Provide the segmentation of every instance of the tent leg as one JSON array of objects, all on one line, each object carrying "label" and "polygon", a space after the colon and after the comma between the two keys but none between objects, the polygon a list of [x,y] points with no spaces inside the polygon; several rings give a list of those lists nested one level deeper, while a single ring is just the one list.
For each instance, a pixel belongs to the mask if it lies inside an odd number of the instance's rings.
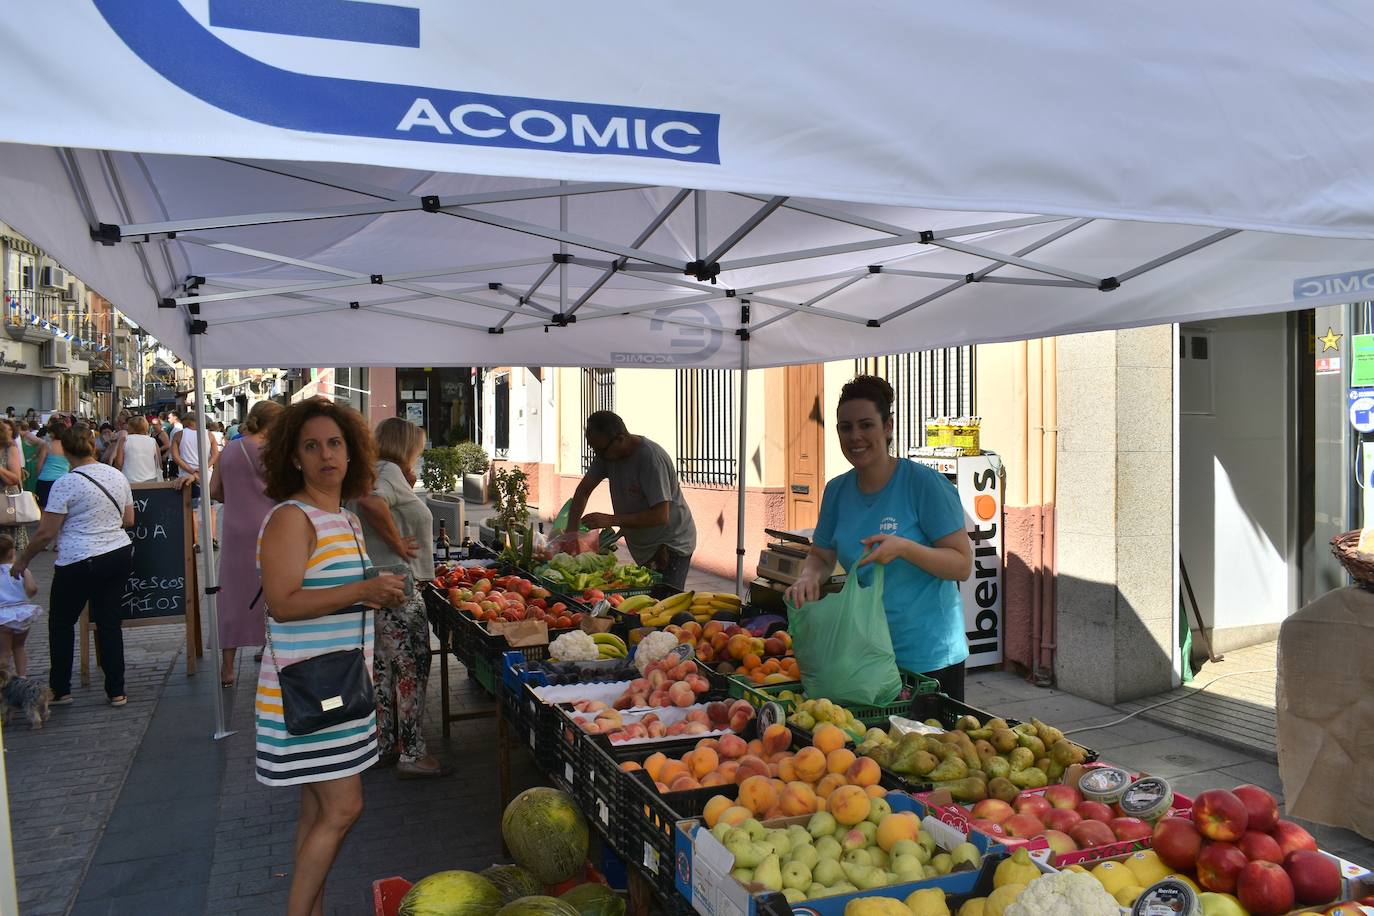
[{"label": "tent leg", "polygon": [[744,591],[746,480],[748,413],[749,338],[747,332],[741,338],[739,401],[739,418],[737,475],[738,497],[737,502],[736,593],[743,596]]},{"label": "tent leg", "polygon": [[[190,348],[195,385],[198,450],[201,462],[201,555],[205,560],[203,596],[207,613],[214,681],[213,685],[215,716],[215,731],[212,738],[219,740],[235,733],[226,729],[223,691],[219,685],[219,671],[222,660],[217,614],[218,572],[214,533],[211,518],[209,490],[209,470],[208,457],[210,453],[208,421],[205,415],[206,402],[202,369],[200,363],[199,333],[190,334]],[[189,641],[187,651],[192,651]]]}]

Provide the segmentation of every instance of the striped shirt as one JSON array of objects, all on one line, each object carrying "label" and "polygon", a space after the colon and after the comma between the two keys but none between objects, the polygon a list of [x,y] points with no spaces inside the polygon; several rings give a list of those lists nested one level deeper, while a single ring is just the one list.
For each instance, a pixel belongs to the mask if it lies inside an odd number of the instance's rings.
[{"label": "striped shirt", "polygon": [[[278,622],[267,617],[272,649],[264,654],[256,693],[256,775],[259,782],[272,786],[286,786],[340,778],[361,772],[377,761],[376,713],[305,735],[289,735],[284,722],[277,668],[324,653],[358,647],[361,638],[367,669],[371,675],[373,654],[373,615],[372,611],[333,614],[312,619]],[[317,544],[307,563],[302,587],[308,589],[330,588],[360,580],[368,563],[358,520],[347,510],[334,514],[293,499],[275,506],[263,522],[263,532],[276,511],[289,504],[303,511],[314,527]],[[258,566],[261,571],[262,532],[258,538]]]}]

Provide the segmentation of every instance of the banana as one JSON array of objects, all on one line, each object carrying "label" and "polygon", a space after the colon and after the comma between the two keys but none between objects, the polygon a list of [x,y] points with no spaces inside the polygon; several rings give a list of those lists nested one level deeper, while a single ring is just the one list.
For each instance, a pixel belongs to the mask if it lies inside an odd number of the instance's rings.
[{"label": "banana", "polygon": [[613,646],[607,645],[600,645],[598,648],[598,657],[602,659],[614,659],[626,657],[626,652],[620,650]]},{"label": "banana", "polygon": [[622,655],[627,652],[627,647],[624,641],[617,635],[610,633],[599,633],[591,635],[593,640],[598,646],[608,646],[616,650]]},{"label": "banana", "polygon": [[680,593],[664,600],[660,601],[658,606],[662,609],[675,611],[680,610],[691,604],[694,599],[694,593],[689,591]]},{"label": "banana", "polygon": [[624,614],[630,614],[637,613],[646,608],[654,606],[657,602],[650,596],[646,594],[632,597],[626,600],[619,606],[618,610]]}]

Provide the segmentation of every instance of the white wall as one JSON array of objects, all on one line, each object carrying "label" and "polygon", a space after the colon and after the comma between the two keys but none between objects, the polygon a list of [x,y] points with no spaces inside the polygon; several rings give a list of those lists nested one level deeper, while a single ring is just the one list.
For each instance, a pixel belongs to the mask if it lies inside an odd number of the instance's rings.
[{"label": "white wall", "polygon": [[[1289,570],[1284,553],[1288,520],[1286,322],[1283,314],[1222,320],[1210,323],[1212,415],[1180,414],[1180,550],[1205,622],[1216,629],[1277,624],[1289,614]],[[1193,399],[1195,382],[1183,373],[1179,402],[1186,407]]]}]

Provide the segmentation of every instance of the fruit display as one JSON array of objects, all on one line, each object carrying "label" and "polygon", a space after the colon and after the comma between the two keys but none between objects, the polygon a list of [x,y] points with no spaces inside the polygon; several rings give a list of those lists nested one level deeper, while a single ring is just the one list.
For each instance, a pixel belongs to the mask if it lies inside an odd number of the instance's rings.
[{"label": "fruit display", "polygon": [[775,629],[767,636],[754,635],[749,627],[732,621],[708,619],[704,622],[697,620],[669,625],[664,629],[682,643],[692,645],[695,656],[722,674],[739,674],[759,685],[794,682],[800,680],[800,671],[792,651],[792,639],[785,629]]},{"label": "fruit display", "polygon": [[569,904],[578,912],[579,916],[624,916],[626,909],[625,901],[607,886],[602,884],[591,882],[577,885],[562,894],[560,899]]},{"label": "fruit display", "polygon": [[983,855],[978,846],[964,841],[947,850],[939,847],[933,834],[921,829],[919,817],[912,811],[894,811],[882,797],[871,797],[855,786],[849,796],[831,810],[814,812],[806,821],[768,824],[748,815],[748,809],[733,807],[715,812],[714,822],[705,817],[711,833],[734,857],[732,876],[752,893],[779,892],[794,906],[804,901],[884,887],[981,868]]},{"label": "fruit display", "polygon": [[[1030,840],[1041,839],[1053,854],[1052,863],[1079,860],[1071,853],[1113,846],[1118,843],[1144,843],[1153,836],[1153,825],[1139,818],[1125,816],[1103,803],[1084,799],[1077,788],[1060,784],[1040,790],[1024,790],[1010,803],[998,798],[987,798],[974,803],[968,826],[1001,839],[1010,838]],[[926,796],[927,804],[934,803]]]},{"label": "fruit display", "polygon": [[[827,699],[803,700],[788,717],[788,723],[812,734],[823,725],[831,725],[842,731],[848,739],[856,743],[861,742],[872,743],[874,747],[886,742],[888,735],[881,729],[866,729],[864,725],[856,720],[851,712],[843,707]],[[874,756],[869,753],[863,756]]]},{"label": "fruit display", "polygon": [[630,682],[623,693],[611,704],[617,710],[648,707],[684,707],[696,705],[698,696],[708,692],[711,686],[693,661],[679,661],[676,656],[666,655],[642,668],[642,676]]},{"label": "fruit display", "polygon": [[542,894],[538,894],[520,898],[505,905],[498,911],[497,916],[577,916],[578,912],[572,905],[558,898]]},{"label": "fruit display", "polygon": [[[988,797],[1012,802],[1022,789],[1037,788],[1061,782],[1069,768],[1086,762],[1087,751],[1065,738],[1060,730],[1033,718],[1031,722],[1012,726],[1006,720],[994,717],[983,723],[970,714],[959,718],[953,729],[936,734],[899,733],[895,727],[889,733],[870,728],[859,746],[859,753],[875,758],[883,767],[899,775],[949,789],[956,801],[976,802]],[[931,720],[925,724],[940,728],[940,722]]]},{"label": "fruit display", "polygon": [[576,802],[565,793],[551,788],[537,787],[522,792],[508,804],[502,815],[501,835],[517,864],[531,873],[544,885],[554,885],[571,878],[584,868],[589,842],[588,824]]},{"label": "fruit display", "polygon": [[[585,614],[555,599],[548,590],[518,576],[497,576],[493,574],[464,579],[462,584],[448,586],[446,594],[451,605],[480,621],[500,621],[538,620],[544,622],[552,629],[565,629],[579,625]],[[491,570],[463,570],[464,573],[491,573]],[[451,581],[451,576],[444,581]]]},{"label": "fruit display", "polygon": [[523,897],[541,894],[545,888],[532,873],[517,865],[509,864],[505,865],[493,865],[479,873],[490,882],[500,891],[502,906]]},{"label": "fruit display", "polygon": [[653,584],[653,572],[647,568],[632,564],[620,564],[615,554],[583,553],[577,555],[559,554],[533,570],[534,574],[561,589],[576,593],[589,589],[623,589],[646,588]]},{"label": "fruit display", "polygon": [[493,916],[504,904],[500,891],[493,883],[477,873],[459,870],[450,870],[429,875],[412,885],[400,902],[397,911],[398,916],[429,916],[436,913],[451,913],[466,916]]},{"label": "fruit display", "polygon": [[559,661],[580,661],[625,659],[628,654],[628,647],[620,637],[608,632],[591,634],[577,630],[557,636],[550,645],[550,657]]},{"label": "fruit display", "polygon": [[595,659],[583,662],[547,660],[528,664],[526,670],[541,675],[544,682],[551,686],[597,683],[611,683],[627,681],[638,676],[638,671],[630,660],[623,658],[601,658],[599,651]]},{"label": "fruit display", "polygon": [[628,607],[623,601],[620,607],[622,613],[638,613],[643,626],[661,627],[679,621],[679,615],[684,615],[680,621],[685,623],[689,619],[698,623],[710,622],[718,613],[737,618],[742,606],[740,598],[732,593],[717,593],[688,591],[646,604],[635,602]]},{"label": "fruit display", "polygon": [[639,741],[743,731],[754,717],[754,709],[747,701],[739,700],[734,705],[718,702],[693,707],[638,714],[621,712],[596,701],[580,701],[574,704],[574,720],[585,733],[605,735],[614,744]]}]

